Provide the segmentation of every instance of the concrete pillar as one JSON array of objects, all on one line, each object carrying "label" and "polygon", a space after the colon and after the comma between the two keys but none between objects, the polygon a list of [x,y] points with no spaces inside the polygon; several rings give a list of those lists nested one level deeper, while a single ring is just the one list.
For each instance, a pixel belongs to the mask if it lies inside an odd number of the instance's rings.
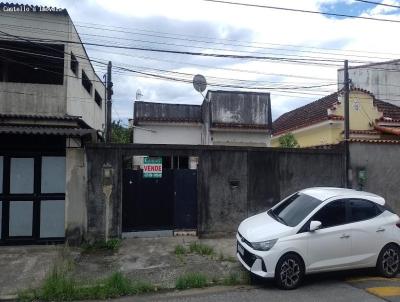
[{"label": "concrete pillar", "polygon": [[87,185],[85,152],[83,148],[66,148],[66,195],[65,199],[66,209],[66,215],[65,219],[66,227],[66,241],[72,244],[80,244],[85,236],[87,228],[87,216],[86,201]]}]

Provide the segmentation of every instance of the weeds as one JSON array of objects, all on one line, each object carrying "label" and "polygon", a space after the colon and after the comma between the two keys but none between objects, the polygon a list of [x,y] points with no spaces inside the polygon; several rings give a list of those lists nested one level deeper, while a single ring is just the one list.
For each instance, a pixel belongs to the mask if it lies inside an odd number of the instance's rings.
[{"label": "weeds", "polygon": [[187,253],[187,249],[182,245],[176,245],[175,248],[174,252],[176,256],[185,255]]},{"label": "weeds", "polygon": [[184,289],[197,288],[202,288],[207,286],[207,277],[204,275],[200,273],[189,273],[179,277],[177,278],[175,287],[180,290]]},{"label": "weeds", "polygon": [[208,245],[202,243],[196,242],[192,242],[189,247],[189,251],[192,253],[196,253],[203,256],[211,256],[215,254],[214,248]]},{"label": "weeds", "polygon": [[86,253],[94,252],[102,250],[117,251],[119,248],[121,244],[121,240],[117,238],[113,238],[115,239],[104,240],[95,242],[90,244],[86,243],[82,245],[83,252]]},{"label": "weeds", "polygon": [[146,293],[155,291],[157,288],[149,283],[141,281],[132,281],[119,272],[113,273],[110,277],[83,285],[72,278],[65,272],[54,269],[51,273],[45,280],[42,286],[38,289],[21,292],[17,298],[21,301],[62,301],[81,300],[104,299],[113,298],[128,295]]}]

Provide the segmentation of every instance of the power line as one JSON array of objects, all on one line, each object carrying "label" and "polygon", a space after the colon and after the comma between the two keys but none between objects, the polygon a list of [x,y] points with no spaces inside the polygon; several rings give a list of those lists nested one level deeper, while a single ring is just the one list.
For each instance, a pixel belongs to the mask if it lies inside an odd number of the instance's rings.
[{"label": "power line", "polygon": [[202,1],[225,4],[252,7],[270,9],[276,10],[296,12],[299,13],[318,14],[322,15],[331,16],[351,18],[367,20],[378,21],[385,22],[400,23],[400,20],[387,19],[370,17],[360,16],[345,14],[335,13],[323,12],[308,10],[300,9],[288,8],[273,6],[269,6],[256,4],[236,2],[231,1],[213,0],[199,0]]},{"label": "power line", "polygon": [[375,5],[388,7],[395,8],[400,8],[400,6],[396,5],[387,4],[378,2],[363,0],[355,0],[353,1],[360,2],[369,4],[373,4]]}]

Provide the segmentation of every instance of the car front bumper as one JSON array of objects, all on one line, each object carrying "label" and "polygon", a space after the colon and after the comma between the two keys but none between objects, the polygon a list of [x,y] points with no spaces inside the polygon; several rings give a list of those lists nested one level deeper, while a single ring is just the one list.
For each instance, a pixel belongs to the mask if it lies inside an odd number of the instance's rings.
[{"label": "car front bumper", "polygon": [[[242,241],[237,233],[237,251],[236,255],[238,259],[245,268],[252,273],[263,278],[274,278],[275,274],[276,256],[274,252],[268,251],[258,251],[253,249],[249,245]],[[240,252],[240,245],[243,249],[243,253]]]}]

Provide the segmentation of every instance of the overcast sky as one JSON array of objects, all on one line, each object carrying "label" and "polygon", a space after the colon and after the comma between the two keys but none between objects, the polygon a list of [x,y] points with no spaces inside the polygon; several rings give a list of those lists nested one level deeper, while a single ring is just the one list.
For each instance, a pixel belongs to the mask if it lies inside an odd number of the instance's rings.
[{"label": "overcast sky", "polygon": [[[204,57],[143,51],[86,46],[90,57],[112,61],[115,66],[122,66],[138,71],[175,77],[180,74],[170,72],[188,73],[184,77],[189,79],[194,74],[203,74],[210,83],[247,87],[267,87],[264,91],[271,93],[273,118],[277,117],[284,112],[319,98],[337,90],[336,85],[311,88],[283,90],[282,88],[327,85],[336,83],[337,70],[342,63],[331,61],[349,59],[351,64],[399,58],[400,44],[397,34],[400,28],[400,23],[381,22],[292,12],[214,3],[200,0],[143,0],[139,1],[107,0],[38,0],[25,3],[55,6],[67,9],[84,42],[208,53],[300,58],[297,63],[275,62],[260,60]],[[142,93],[141,101],[201,104],[203,98],[190,84],[150,78],[115,70],[114,77],[114,105],[113,118],[126,120],[132,116],[133,101],[139,88]],[[344,0],[236,0],[234,1],[307,10],[348,14],[400,20],[399,9]],[[386,0],[382,3],[399,5],[398,1]],[[100,76],[106,71],[97,67]],[[209,86],[210,89],[225,89]],[[321,63],[320,58],[329,60]]]}]

